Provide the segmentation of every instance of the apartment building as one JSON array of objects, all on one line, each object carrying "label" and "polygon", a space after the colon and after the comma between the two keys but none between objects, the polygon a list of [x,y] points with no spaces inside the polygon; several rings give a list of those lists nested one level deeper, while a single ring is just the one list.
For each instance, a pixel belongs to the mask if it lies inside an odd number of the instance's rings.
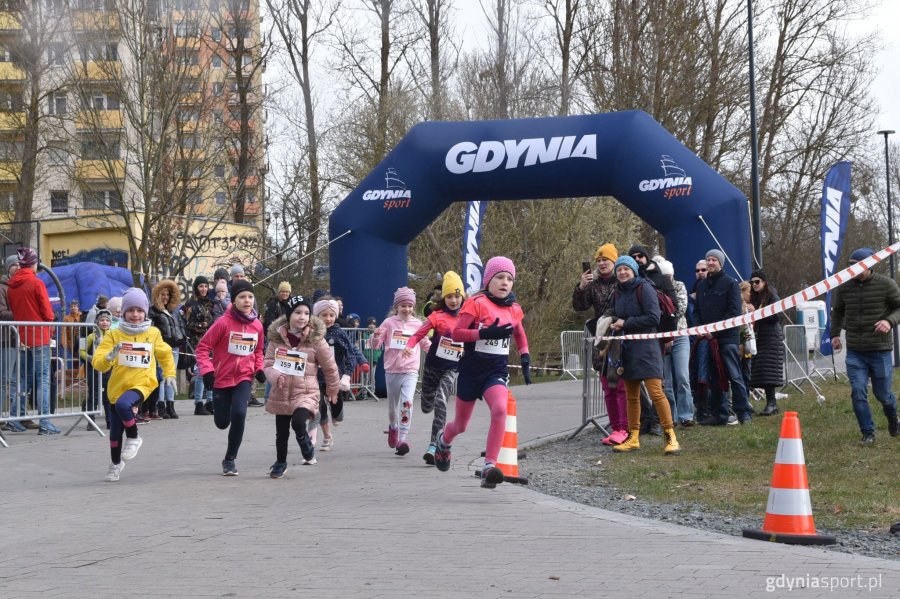
[{"label": "apartment building", "polygon": [[[262,77],[266,66],[257,0],[0,0],[0,229],[6,244],[31,243],[39,246],[42,260],[49,265],[88,261],[119,265],[152,275],[166,275],[183,268],[187,277],[212,272],[218,263],[254,263],[264,239],[265,118]],[[29,220],[30,226],[9,224]]]}]

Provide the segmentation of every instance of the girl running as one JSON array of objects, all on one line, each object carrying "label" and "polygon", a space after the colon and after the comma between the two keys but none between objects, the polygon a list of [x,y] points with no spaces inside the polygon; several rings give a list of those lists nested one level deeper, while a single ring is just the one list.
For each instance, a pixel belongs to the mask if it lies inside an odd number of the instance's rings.
[{"label": "girl running", "polygon": [[[86,377],[88,394],[86,407],[90,411],[95,411],[102,404],[107,431],[110,429],[110,406],[107,392],[109,384],[110,372],[99,373],[94,369],[92,364],[96,349],[102,341],[104,336],[111,328],[112,317],[110,311],[106,309],[97,310],[95,318],[95,323],[100,331],[92,332],[87,336],[84,346],[80,351],[81,360],[86,364]],[[94,425],[88,424],[88,430],[92,430]]]},{"label": "girl running", "polygon": [[263,328],[253,307],[255,299],[252,284],[246,280],[237,280],[232,285],[232,304],[208,330],[195,349],[198,366],[206,388],[213,388],[214,418],[216,426],[223,430],[229,428],[227,449],[222,464],[222,475],[227,476],[238,476],[235,462],[242,440],[253,377],[260,383],[265,383],[263,344]]},{"label": "girl running", "polygon": [[[133,460],[142,444],[142,440],[139,436],[135,416],[141,404],[158,385],[156,370],[157,362],[162,366],[164,384],[173,391],[176,387],[176,371],[171,347],[163,341],[161,333],[147,319],[149,304],[146,294],[138,288],[128,288],[122,296],[122,306],[123,318],[118,328],[105,334],[94,352],[92,363],[94,369],[101,372],[112,370],[109,380],[108,396],[111,405],[110,440],[111,463],[105,481],[117,482],[124,467],[124,460]],[[123,444],[123,431],[126,438]]]},{"label": "girl running", "polygon": [[331,421],[336,428],[343,420],[343,401],[350,389],[350,379],[355,369],[354,350],[352,342],[347,334],[337,322],[340,308],[337,301],[328,296],[324,296],[313,305],[313,315],[321,319],[326,328],[324,338],[327,344],[332,348],[334,357],[340,376],[338,395],[330,408],[325,399],[328,395],[326,387],[325,371],[320,370],[318,374],[319,393],[320,397],[319,408],[319,423],[323,432],[323,440],[321,446],[321,451],[331,451],[334,443],[331,428],[329,424],[329,410],[331,414]]},{"label": "girl running", "polygon": [[512,291],[516,273],[514,263],[506,257],[499,256],[490,259],[484,267],[483,290],[473,296],[462,308],[452,335],[454,341],[465,343],[465,351],[460,361],[454,422],[448,422],[436,441],[435,465],[442,472],[448,471],[451,464],[451,444],[456,436],[466,430],[477,399],[483,397],[491,412],[491,419],[487,441],[481,487],[494,488],[503,481],[503,472],[495,466],[505,432],[508,394],[508,360],[510,337],[514,337],[520,356],[525,384],[531,384],[527,338],[522,324],[523,312]]},{"label": "girl running", "polygon": [[416,298],[414,290],[402,286],[395,291],[391,314],[375,331],[370,340],[371,348],[384,347],[384,363],[389,412],[388,447],[396,449],[395,454],[399,456],[405,456],[410,450],[407,438],[410,429],[413,400],[420,363],[420,347],[427,352],[431,346],[430,340],[424,337],[415,345],[410,346],[409,341],[415,332],[422,327],[422,322],[414,315]]},{"label": "girl running", "polygon": [[404,354],[412,355],[414,348],[431,330],[435,331],[431,341],[431,346],[426,357],[421,392],[421,407],[424,414],[434,411],[431,438],[431,442],[423,458],[427,464],[434,465],[437,434],[443,429],[446,419],[448,399],[456,381],[459,362],[464,344],[452,341],[451,335],[458,319],[458,315],[465,297],[463,285],[459,275],[453,271],[448,271],[443,278],[440,301],[432,303],[432,309],[424,324],[408,341]]},{"label": "girl running", "polygon": [[266,375],[271,387],[269,398],[265,405],[266,411],[275,415],[276,433],[276,461],[270,469],[270,477],[281,478],[287,469],[288,440],[291,427],[295,433],[305,465],[316,464],[315,449],[307,430],[307,423],[318,416],[319,404],[319,389],[317,381],[317,371],[323,371],[326,382],[325,396],[333,405],[337,400],[339,381],[338,370],[333,354],[324,338],[325,326],[321,319],[311,316],[310,303],[305,297],[298,295],[287,299],[287,314],[274,321],[268,331],[268,344],[265,357]]}]

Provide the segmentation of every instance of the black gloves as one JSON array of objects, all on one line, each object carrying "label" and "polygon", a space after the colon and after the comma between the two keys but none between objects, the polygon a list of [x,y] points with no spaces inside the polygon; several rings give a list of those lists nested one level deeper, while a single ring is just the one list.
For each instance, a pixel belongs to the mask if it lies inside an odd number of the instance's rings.
[{"label": "black gloves", "polygon": [[260,383],[265,383],[267,379],[266,378],[265,372],[261,370],[256,372],[255,376],[256,380]]},{"label": "black gloves", "polygon": [[503,325],[499,325],[499,318],[497,318],[494,323],[487,327],[481,328],[479,331],[479,339],[505,339],[511,337],[513,332],[513,327],[511,324]]},{"label": "black gloves", "polygon": [[204,387],[208,389],[213,389],[213,385],[215,380],[215,376],[213,371],[210,371],[202,376]]},{"label": "black gloves", "polygon": [[525,384],[528,385],[532,384],[530,373],[530,356],[527,352],[520,357],[523,376],[525,381]]}]

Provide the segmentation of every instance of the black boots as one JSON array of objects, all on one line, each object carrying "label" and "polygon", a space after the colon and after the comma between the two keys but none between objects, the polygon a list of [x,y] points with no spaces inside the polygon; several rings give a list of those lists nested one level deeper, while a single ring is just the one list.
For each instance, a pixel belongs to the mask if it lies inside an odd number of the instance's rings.
[{"label": "black boots", "polygon": [[777,405],[775,400],[770,400],[772,401],[767,401],[766,405],[763,410],[758,414],[761,416],[770,416],[779,413],[779,409]]},{"label": "black boots", "polygon": [[176,403],[173,401],[166,401],[166,408],[165,413],[169,419],[178,419],[179,417],[175,411],[174,407]]}]

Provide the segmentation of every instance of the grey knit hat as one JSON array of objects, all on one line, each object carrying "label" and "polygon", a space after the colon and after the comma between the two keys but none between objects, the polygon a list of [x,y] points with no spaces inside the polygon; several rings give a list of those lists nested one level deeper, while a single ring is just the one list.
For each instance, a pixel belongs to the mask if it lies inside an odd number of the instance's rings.
[{"label": "grey knit hat", "polygon": [[725,262],[725,256],[723,252],[717,249],[712,249],[707,252],[705,256],[706,258],[713,257],[718,261],[720,265],[724,266]]}]

